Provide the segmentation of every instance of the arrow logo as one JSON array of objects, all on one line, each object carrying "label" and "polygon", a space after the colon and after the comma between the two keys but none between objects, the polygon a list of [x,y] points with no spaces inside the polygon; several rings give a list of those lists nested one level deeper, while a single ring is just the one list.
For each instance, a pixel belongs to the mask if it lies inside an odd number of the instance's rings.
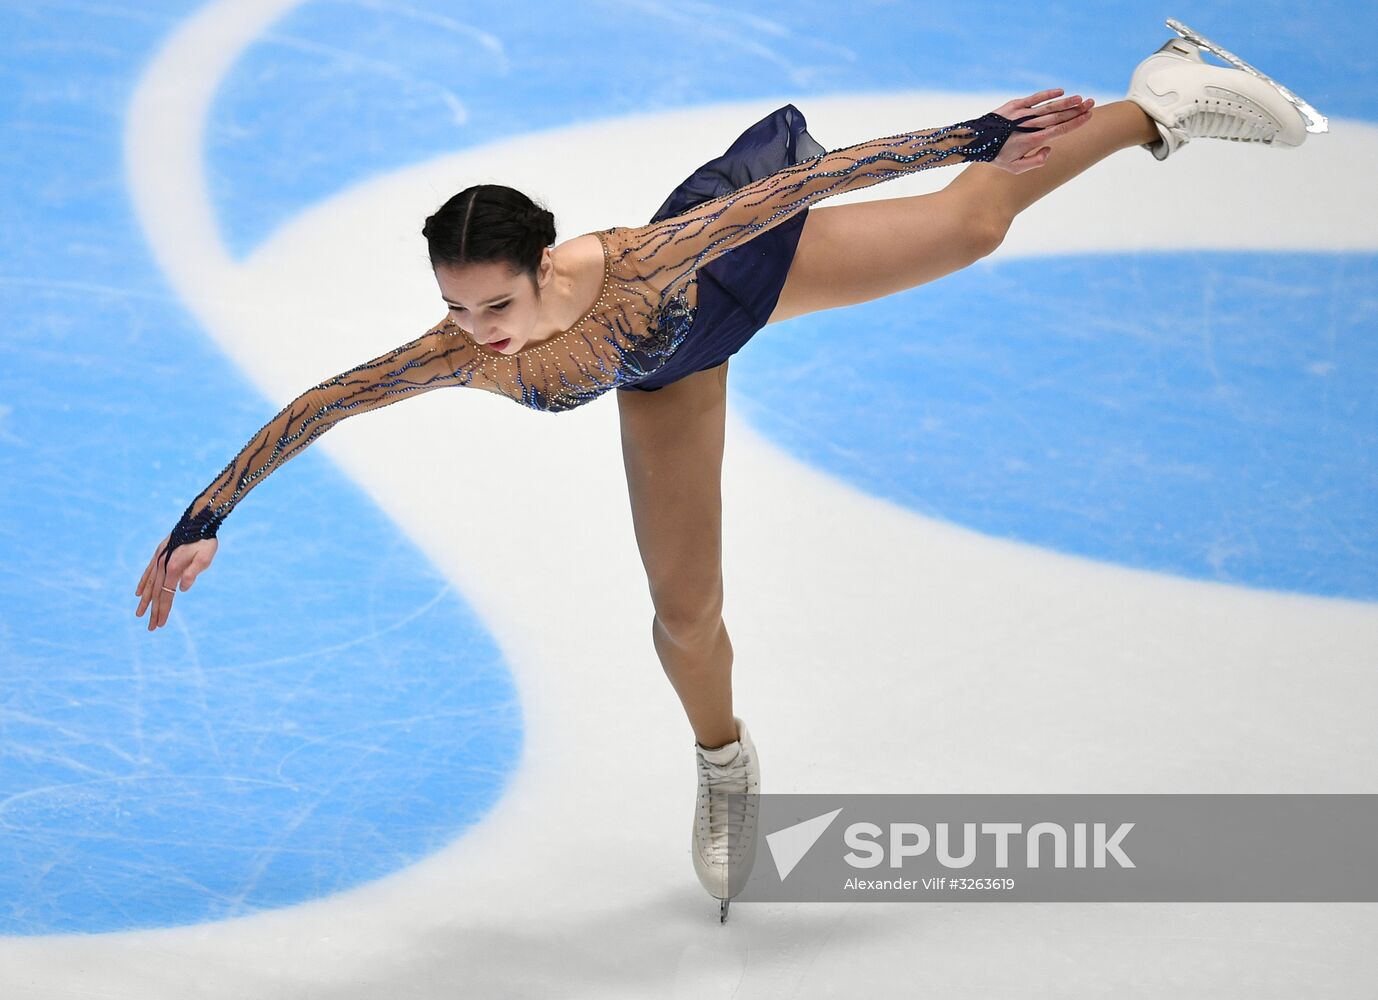
[{"label": "arrow logo", "polygon": [[841,812],[842,807],[769,834],[765,838],[779,877],[782,883]]}]

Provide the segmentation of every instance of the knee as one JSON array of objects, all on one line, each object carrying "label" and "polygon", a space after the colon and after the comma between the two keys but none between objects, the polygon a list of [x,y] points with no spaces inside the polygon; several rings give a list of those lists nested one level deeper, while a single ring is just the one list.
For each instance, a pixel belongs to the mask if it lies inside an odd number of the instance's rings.
[{"label": "knee", "polygon": [[1001,246],[1009,230],[1012,220],[1007,214],[992,210],[974,214],[971,220],[971,244],[973,256],[978,259],[989,255]]},{"label": "knee", "polygon": [[714,639],[722,624],[722,593],[720,587],[696,594],[659,595],[654,601],[653,631],[658,631],[662,637],[683,648],[692,648]]}]

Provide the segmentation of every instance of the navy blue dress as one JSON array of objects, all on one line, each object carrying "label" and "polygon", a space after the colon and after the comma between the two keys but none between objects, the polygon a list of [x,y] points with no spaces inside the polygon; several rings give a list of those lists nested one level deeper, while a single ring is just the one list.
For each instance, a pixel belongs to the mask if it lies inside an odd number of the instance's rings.
[{"label": "navy blue dress", "polygon": [[[653,391],[690,374],[716,366],[741,349],[769,320],[789,271],[808,211],[807,207],[776,226],[698,269],[697,314],[684,342],[666,364],[645,379],[617,387],[621,390]],[[793,104],[786,104],[748,128],[720,156],[702,165],[673,191],[649,221],[653,223],[680,214],[701,203],[729,193],[749,183],[827,152],[808,132],[805,117]]]}]

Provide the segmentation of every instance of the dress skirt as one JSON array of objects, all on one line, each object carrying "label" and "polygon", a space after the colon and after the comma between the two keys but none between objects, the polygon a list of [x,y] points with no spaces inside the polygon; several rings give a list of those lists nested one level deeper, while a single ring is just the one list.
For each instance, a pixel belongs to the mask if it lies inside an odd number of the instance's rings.
[{"label": "dress skirt", "polygon": [[[642,381],[617,387],[621,390],[654,391],[688,375],[717,366],[745,345],[767,322],[776,305],[790,267],[809,208],[802,209],[779,224],[697,269],[697,311],[686,338],[666,363]],[[724,154],[704,164],[676,187],[651,219],[652,224],[685,212],[694,206],[732,192],[742,186],[827,152],[807,131],[805,117],[789,103],[752,125],[734,141]]]}]

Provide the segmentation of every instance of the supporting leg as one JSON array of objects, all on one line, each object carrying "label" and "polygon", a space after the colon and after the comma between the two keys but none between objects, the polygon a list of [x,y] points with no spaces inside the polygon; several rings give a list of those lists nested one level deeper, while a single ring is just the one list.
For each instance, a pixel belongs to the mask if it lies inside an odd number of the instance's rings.
[{"label": "supporting leg", "polygon": [[705,747],[719,747],[738,738],[733,713],[731,682],[733,650],[722,616],[723,586],[721,563],[721,469],[724,441],[727,363],[687,377],[654,392],[617,390],[623,454],[635,533],[655,608],[652,624],[652,641],[664,670],[681,701],[697,741]]}]

